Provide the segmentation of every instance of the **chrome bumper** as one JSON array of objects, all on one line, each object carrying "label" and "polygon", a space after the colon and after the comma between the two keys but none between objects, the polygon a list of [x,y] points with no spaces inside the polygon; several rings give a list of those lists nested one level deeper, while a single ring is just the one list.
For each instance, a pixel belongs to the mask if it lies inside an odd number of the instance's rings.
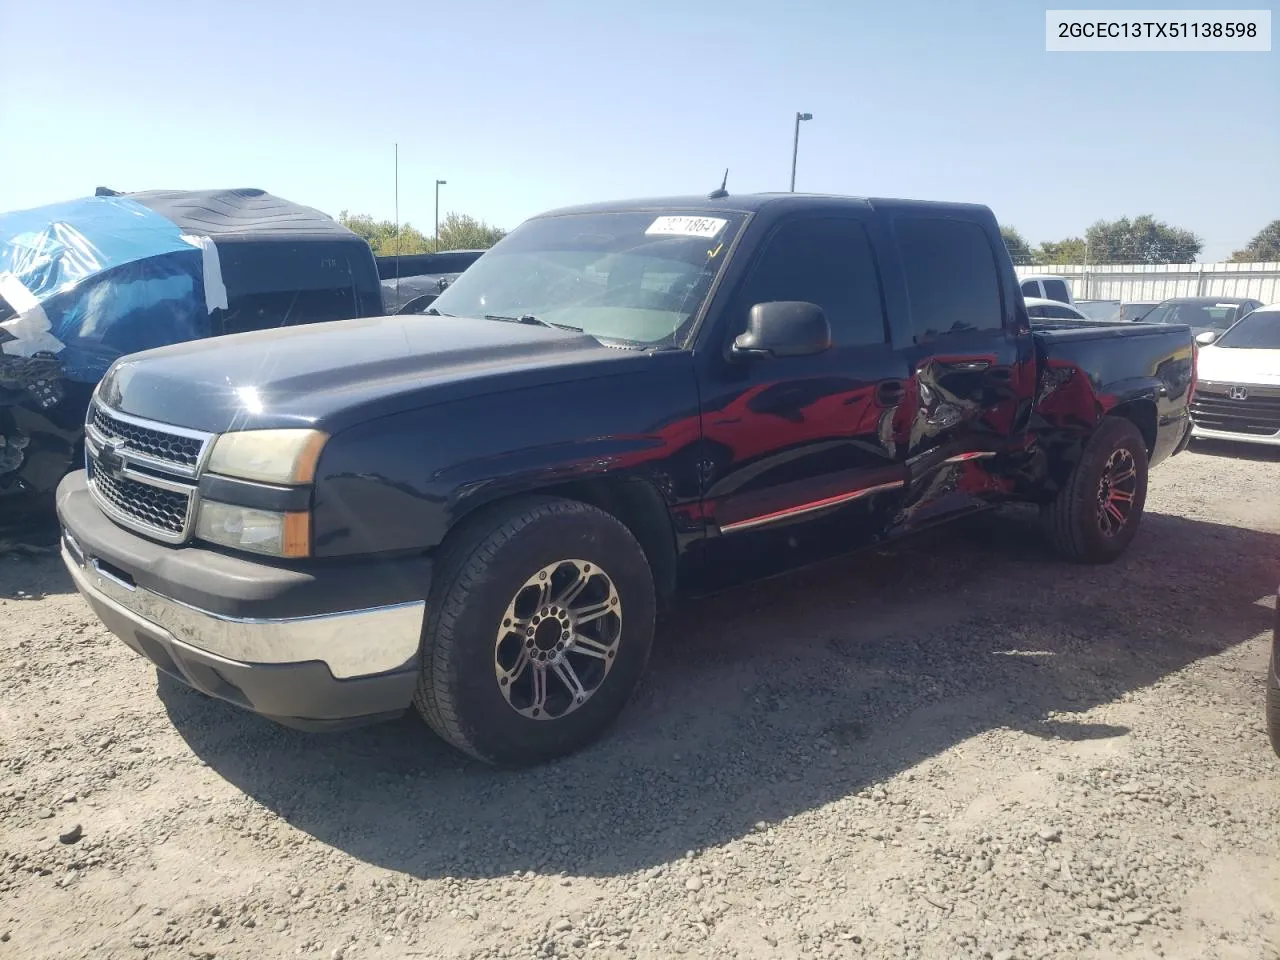
[{"label": "chrome bumper", "polygon": [[1249,434],[1203,428],[1193,423],[1192,434],[1196,438],[1228,440],[1228,441],[1276,446],[1280,446],[1280,432],[1270,435],[1261,435]]},{"label": "chrome bumper", "polygon": [[272,665],[323,662],[336,680],[386,673],[415,665],[425,613],[425,602],[419,601],[306,617],[282,619],[240,619],[226,617],[182,603],[129,583],[104,569],[95,559],[87,558],[72,536],[64,534],[61,555],[80,593],[96,608],[99,603],[115,608],[132,621],[144,623],[182,647],[236,663]]}]

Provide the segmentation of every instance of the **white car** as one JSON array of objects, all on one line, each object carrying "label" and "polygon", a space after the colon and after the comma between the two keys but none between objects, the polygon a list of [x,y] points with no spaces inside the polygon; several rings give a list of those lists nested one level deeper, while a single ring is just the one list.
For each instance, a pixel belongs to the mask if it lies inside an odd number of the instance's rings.
[{"label": "white car", "polygon": [[1261,307],[1239,320],[1223,333],[1206,332],[1198,336],[1197,384],[1192,405],[1193,436],[1276,445],[1280,445],[1280,303]]},{"label": "white car", "polygon": [[1033,297],[1024,297],[1028,315],[1033,319],[1054,319],[1087,320],[1090,319],[1076,309],[1060,301]]}]

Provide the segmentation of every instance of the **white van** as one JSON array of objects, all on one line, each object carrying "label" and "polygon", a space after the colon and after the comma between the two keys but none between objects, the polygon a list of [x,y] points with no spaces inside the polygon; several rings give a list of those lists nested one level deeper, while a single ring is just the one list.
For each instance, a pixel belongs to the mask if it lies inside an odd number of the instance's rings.
[{"label": "white van", "polygon": [[1071,305],[1075,303],[1068,280],[1060,276],[1046,275],[1029,275],[1019,279],[1020,287],[1025,297],[1053,300]]}]

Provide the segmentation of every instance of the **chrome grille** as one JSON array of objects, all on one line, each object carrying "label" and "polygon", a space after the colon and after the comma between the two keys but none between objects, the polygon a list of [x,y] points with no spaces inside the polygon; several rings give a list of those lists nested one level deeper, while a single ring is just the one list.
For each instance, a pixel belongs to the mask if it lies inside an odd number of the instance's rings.
[{"label": "chrome grille", "polygon": [[133,480],[126,476],[114,477],[95,471],[91,460],[90,477],[99,494],[119,510],[145,524],[171,535],[181,535],[185,529],[190,507],[191,495],[161,489],[146,483]]},{"label": "chrome grille", "polygon": [[1202,383],[1197,386],[1191,409],[1192,418],[1195,424],[1206,429],[1256,436],[1273,436],[1280,432],[1280,388],[1248,385],[1244,388],[1248,395],[1243,399],[1232,399],[1227,385]]},{"label": "chrome grille", "polygon": [[104,411],[100,406],[95,405],[92,412],[92,427],[104,437],[121,439],[126,441],[130,449],[156,459],[194,468],[198,462],[202,447],[201,440],[193,436],[177,434],[141,426],[135,422],[125,421]]},{"label": "chrome grille", "polygon": [[182,543],[189,537],[197,499],[196,477],[212,435],[136,418],[104,407],[96,400],[91,404],[86,421],[86,466],[90,490],[102,511],[117,523],[163,542]]}]

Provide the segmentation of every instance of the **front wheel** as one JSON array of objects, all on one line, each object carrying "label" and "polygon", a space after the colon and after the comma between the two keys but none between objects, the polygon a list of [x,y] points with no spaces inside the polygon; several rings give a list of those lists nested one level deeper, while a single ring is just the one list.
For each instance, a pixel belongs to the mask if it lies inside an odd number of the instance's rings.
[{"label": "front wheel", "polygon": [[622,522],[595,507],[575,501],[542,497],[514,501],[484,511],[451,536],[437,562],[422,645],[421,674],[414,702],[429,725],[453,746],[486,762],[506,766],[529,765],[571,753],[597,738],[621,712],[646,667],[652,640],[656,605],[652,575],[642,548]]},{"label": "front wheel", "polygon": [[1066,558],[1081,563],[1108,563],[1120,556],[1136,534],[1144,508],[1148,479],[1148,455],[1145,441],[1137,427],[1129,420],[1111,417],[1104,419],[1083,449],[1081,456],[1056,499],[1042,509],[1042,520],[1048,539],[1057,552]]}]

